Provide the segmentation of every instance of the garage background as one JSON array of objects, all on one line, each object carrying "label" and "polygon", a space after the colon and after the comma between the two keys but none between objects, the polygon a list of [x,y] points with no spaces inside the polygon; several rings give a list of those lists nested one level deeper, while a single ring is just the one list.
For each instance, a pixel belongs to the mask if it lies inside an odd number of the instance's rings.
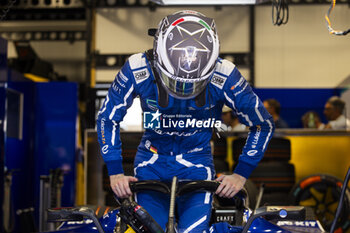
[{"label": "garage background", "polygon": [[[343,180],[349,161],[350,140],[348,132],[306,132],[301,130],[301,116],[308,110],[316,110],[326,122],[322,112],[326,100],[333,95],[341,96],[347,105],[346,115],[350,117],[350,74],[349,69],[350,53],[350,36],[335,36],[328,33],[324,17],[331,2],[323,0],[294,0],[289,3],[289,20],[285,25],[273,26],[271,2],[267,1],[260,4],[197,6],[193,5],[177,7],[169,6],[160,6],[146,0],[108,0],[104,1],[78,0],[1,0],[0,5],[0,56],[0,152],[1,170],[0,193],[3,205],[1,219],[6,232],[28,232],[43,229],[43,208],[53,206],[68,206],[88,204],[105,204],[106,198],[103,183],[103,163],[98,153],[95,131],[95,118],[110,85],[121,66],[131,54],[145,51],[153,46],[153,38],[147,35],[148,28],[155,28],[164,16],[183,9],[196,10],[216,20],[221,46],[221,56],[234,62],[262,100],[275,97],[282,103],[282,116],[289,124],[292,129],[277,131],[277,136],[291,140],[291,162],[295,167],[295,182],[313,173],[327,173]],[[142,131],[142,112],[137,98],[129,111],[122,126],[126,132],[125,140],[131,162],[138,142],[131,139],[135,133]],[[340,0],[331,14],[332,27],[345,30],[350,27],[349,1]],[[232,166],[232,142],[241,135],[232,134],[227,136],[228,141],[224,143],[223,160]]]}]

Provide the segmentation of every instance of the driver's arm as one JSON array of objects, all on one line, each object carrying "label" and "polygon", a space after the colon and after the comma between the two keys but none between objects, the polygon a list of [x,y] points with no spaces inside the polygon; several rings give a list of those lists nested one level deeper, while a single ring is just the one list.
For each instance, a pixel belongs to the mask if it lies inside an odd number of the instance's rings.
[{"label": "driver's arm", "polygon": [[132,73],[130,70],[129,62],[127,62],[116,76],[110,88],[103,104],[98,114],[97,123],[98,140],[100,145],[101,153],[107,166],[108,173],[110,177],[111,187],[113,191],[118,195],[116,196],[123,198],[132,195],[129,186],[129,181],[136,181],[136,178],[128,176],[124,176],[122,165],[122,155],[120,135],[120,127],[119,123],[123,120],[127,110],[131,105],[135,97],[137,96],[136,87]]},{"label": "driver's arm", "polygon": [[223,97],[226,105],[233,109],[239,117],[240,122],[248,126],[250,131],[245,145],[241,154],[233,175],[229,176],[222,176],[217,179],[223,183],[219,187],[216,193],[221,196],[232,197],[241,189],[253,170],[255,169],[259,162],[261,160],[274,131],[274,122],[272,117],[267,111],[258,97],[253,91],[251,87],[240,73],[235,67],[227,79],[224,88]]}]

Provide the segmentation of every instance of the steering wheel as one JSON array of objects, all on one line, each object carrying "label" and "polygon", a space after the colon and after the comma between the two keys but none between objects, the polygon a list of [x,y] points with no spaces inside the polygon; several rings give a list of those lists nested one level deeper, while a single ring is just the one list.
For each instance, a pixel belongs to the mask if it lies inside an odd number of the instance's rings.
[{"label": "steering wheel", "polygon": [[[123,221],[125,223],[131,226],[135,232],[140,233],[164,233],[163,229],[159,225],[152,217],[149,213],[135,202],[130,199],[124,199],[121,204],[119,215]],[[220,184],[220,182],[214,181],[198,180],[200,181],[181,181],[176,185],[175,192],[175,196],[183,195],[187,193],[194,192],[215,192]],[[130,188],[133,193],[148,190],[160,192],[166,194],[171,194],[171,183],[153,180],[143,180],[145,181],[130,182]],[[241,190],[236,195],[239,199],[248,197],[245,190]]]}]

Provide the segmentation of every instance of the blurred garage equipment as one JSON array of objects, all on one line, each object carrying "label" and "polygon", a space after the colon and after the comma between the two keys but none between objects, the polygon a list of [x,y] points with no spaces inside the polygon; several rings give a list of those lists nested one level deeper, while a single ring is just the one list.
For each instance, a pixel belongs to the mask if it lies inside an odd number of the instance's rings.
[{"label": "blurred garage equipment", "polygon": [[52,223],[47,224],[47,209],[50,208],[61,207],[61,189],[63,185],[63,170],[59,169],[54,169],[50,171],[50,175],[46,176],[40,176],[40,193],[39,216],[39,231],[55,230],[55,225]]}]

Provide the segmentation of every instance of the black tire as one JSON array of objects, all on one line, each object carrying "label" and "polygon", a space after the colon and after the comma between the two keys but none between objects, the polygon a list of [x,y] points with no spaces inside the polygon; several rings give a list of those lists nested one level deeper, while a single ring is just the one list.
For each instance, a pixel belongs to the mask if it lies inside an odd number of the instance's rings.
[{"label": "black tire", "polygon": [[132,162],[128,162],[124,161],[126,162],[123,161],[123,165],[124,175],[129,176],[134,176],[134,163]]},{"label": "black tire", "polygon": [[217,173],[221,173],[229,171],[229,167],[227,161],[226,162],[227,154],[227,145],[226,138],[216,138],[216,136],[212,142],[213,144],[213,160],[215,168],[215,170]]},{"label": "black tire", "polygon": [[[289,139],[283,138],[275,138],[275,137],[271,139],[263,157],[262,162],[276,161],[279,162],[288,162],[291,158],[291,144]],[[239,138],[235,140],[234,140],[232,144],[232,149],[233,157],[234,161],[238,161],[238,159],[246,142],[246,138]]]},{"label": "black tire", "polygon": [[279,192],[275,191],[273,192],[267,192],[263,194],[260,206],[267,206],[271,205],[284,206],[289,204],[288,198],[285,198],[288,196],[288,192]]},{"label": "black tire", "polygon": [[264,192],[286,192],[288,193],[295,184],[295,170],[294,165],[289,163],[283,162],[260,162],[255,170],[251,173],[250,178],[258,187],[262,184],[265,184]]},{"label": "black tire", "polygon": [[214,157],[214,163],[215,171],[218,173],[223,173],[228,171],[229,170],[227,162],[222,158],[220,159]]},{"label": "black tire", "polygon": [[[311,176],[304,178],[295,185],[291,191],[289,197],[292,205],[298,205],[307,206],[312,208],[317,218],[322,224],[326,231],[329,231],[333,220],[335,215],[336,209],[338,205],[341,193],[342,181],[334,176],[322,174],[316,174]],[[350,228],[350,193],[349,188],[347,188],[344,202],[341,213],[336,225],[336,232],[346,232],[346,230]]]}]

